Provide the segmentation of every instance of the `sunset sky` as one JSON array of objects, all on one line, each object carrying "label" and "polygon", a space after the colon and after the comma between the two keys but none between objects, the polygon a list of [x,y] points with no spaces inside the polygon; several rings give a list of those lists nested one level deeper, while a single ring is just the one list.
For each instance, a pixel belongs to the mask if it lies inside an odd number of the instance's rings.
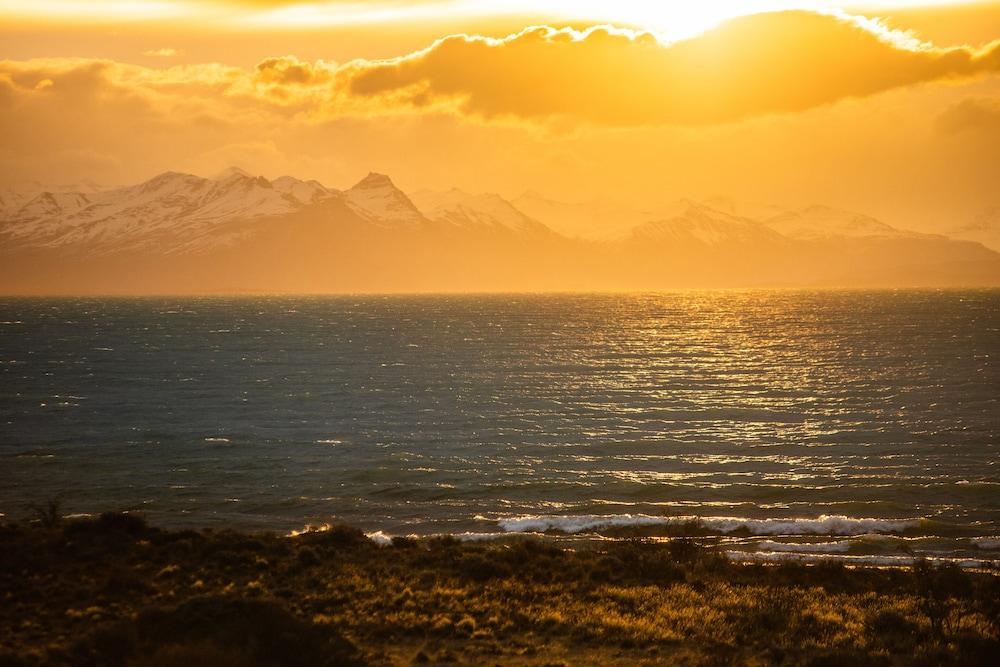
[{"label": "sunset sky", "polygon": [[685,197],[730,196],[745,200],[798,206],[819,202],[869,212],[894,225],[930,231],[954,228],[1000,200],[1000,40],[1000,3],[874,1],[857,5],[818,1],[766,0],[699,2],[508,0],[284,1],[280,0],[148,1],[0,0],[0,179],[6,181],[130,183],[169,169],[208,175],[234,164],[272,178],[287,173],[344,188],[371,170],[389,173],[403,190],[459,188],[515,196],[529,189],[572,201],[600,197],[655,203]]}]

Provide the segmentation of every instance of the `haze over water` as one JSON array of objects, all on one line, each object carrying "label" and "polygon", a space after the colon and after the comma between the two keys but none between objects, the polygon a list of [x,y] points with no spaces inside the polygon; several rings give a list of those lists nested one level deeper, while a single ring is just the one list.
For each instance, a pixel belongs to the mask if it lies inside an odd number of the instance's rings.
[{"label": "haze over water", "polygon": [[551,295],[0,300],[0,511],[12,518],[27,515],[26,505],[59,496],[68,512],[138,509],[159,526],[218,526],[285,531],[338,520],[388,534],[550,532],[605,535],[701,533],[738,553],[794,553],[885,561],[917,555],[995,561],[1000,557],[1000,290],[840,292],[745,291],[615,295]]}]

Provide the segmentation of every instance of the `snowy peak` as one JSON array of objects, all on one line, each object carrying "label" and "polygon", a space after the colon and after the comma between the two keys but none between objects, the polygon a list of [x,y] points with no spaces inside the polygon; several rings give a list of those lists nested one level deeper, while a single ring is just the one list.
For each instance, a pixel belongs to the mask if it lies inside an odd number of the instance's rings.
[{"label": "snowy peak", "polygon": [[550,230],[543,224],[533,219],[521,211],[510,202],[496,194],[470,194],[456,188],[445,192],[422,191],[415,194],[412,199],[417,206],[429,219],[469,230],[483,230],[521,234],[552,234]]},{"label": "snowy peak", "polygon": [[91,201],[86,194],[78,192],[42,192],[35,196],[14,212],[14,218],[26,221],[45,219],[66,213],[71,213],[81,209],[90,204]]},{"label": "snowy peak", "polygon": [[819,205],[815,205],[803,209],[782,214],[763,221],[768,227],[792,239],[813,241],[851,238],[885,239],[918,238],[920,234],[897,229],[870,216]]},{"label": "snowy peak", "polygon": [[349,208],[370,221],[380,224],[398,224],[413,225],[423,223],[426,219],[405,193],[398,189],[387,175],[372,172],[344,193]]},{"label": "snowy peak", "polygon": [[774,204],[742,201],[727,196],[717,196],[705,199],[702,203],[716,210],[738,217],[751,219],[757,221],[763,221],[787,213],[787,210]]},{"label": "snowy peak", "polygon": [[165,253],[172,247],[189,247],[203,239],[208,243],[227,242],[217,231],[223,224],[285,214],[302,207],[300,203],[273,188],[268,180],[233,171],[221,181],[177,172],[164,172],[140,184],[87,195],[79,193],[40,194],[7,222],[2,232],[13,239],[48,246],[69,246],[80,244],[111,250],[161,247]]},{"label": "snowy peak", "polygon": [[369,174],[351,188],[352,190],[375,189],[384,189],[382,188],[396,189],[394,184],[389,176],[376,172],[369,172]]},{"label": "snowy peak", "polygon": [[783,240],[780,235],[755,221],[720,211],[704,204],[685,199],[668,208],[673,214],[661,220],[652,221],[634,228],[632,237],[634,241],[684,244],[696,244],[706,246],[731,245],[736,244],[779,243]]},{"label": "snowy peak", "polygon": [[307,205],[319,202],[336,195],[338,191],[324,186],[315,180],[303,181],[290,176],[281,176],[270,183],[273,189],[300,204]]}]

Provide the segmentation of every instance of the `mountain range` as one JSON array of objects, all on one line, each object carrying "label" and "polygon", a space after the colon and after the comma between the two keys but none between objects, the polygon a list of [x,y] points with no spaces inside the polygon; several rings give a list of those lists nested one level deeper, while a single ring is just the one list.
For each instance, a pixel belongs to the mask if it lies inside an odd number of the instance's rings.
[{"label": "mountain range", "polygon": [[169,171],[136,185],[106,189],[90,184],[50,189],[37,184],[0,190],[0,293],[136,293],[666,289],[685,287],[749,287],[1000,286],[1000,253],[996,252],[1000,216],[995,208],[947,237],[898,229],[869,216],[818,205],[796,210],[719,198],[647,208],[607,203],[565,203],[531,192],[510,201],[496,194],[474,194],[458,191],[403,193],[388,176],[372,173],[345,191],[288,176],[269,180],[233,167],[211,178]]}]

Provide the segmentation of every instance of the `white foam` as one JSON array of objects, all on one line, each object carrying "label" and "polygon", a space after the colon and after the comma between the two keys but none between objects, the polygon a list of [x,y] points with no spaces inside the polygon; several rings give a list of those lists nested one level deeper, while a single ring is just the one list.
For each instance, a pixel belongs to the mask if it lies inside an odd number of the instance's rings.
[{"label": "white foam", "polygon": [[[725,555],[731,560],[738,561],[777,562],[785,561],[816,562],[832,561],[848,564],[891,566],[908,566],[913,564],[919,559],[912,556],[877,555],[858,555],[798,553],[760,552],[726,551]],[[953,564],[963,568],[976,568],[993,567],[997,565],[997,561],[965,558],[939,557],[925,557],[919,558],[929,562],[939,564]]]},{"label": "white foam", "polygon": [[306,534],[326,532],[332,529],[332,525],[328,523],[323,524],[309,524],[300,529],[293,530],[288,533],[288,537],[297,537]]},{"label": "white foam", "polygon": [[851,540],[842,540],[831,542],[807,543],[800,543],[778,542],[771,540],[763,540],[757,543],[758,548],[763,551],[774,552],[819,553],[836,553],[849,551],[852,545]]},{"label": "white foam", "polygon": [[523,516],[498,521],[498,525],[506,532],[535,532],[558,531],[566,533],[576,533],[592,530],[620,526],[643,526],[670,525],[675,522],[670,518],[625,514],[624,515],[602,516],[589,515],[581,516],[553,516],[549,515],[531,516]]},{"label": "white foam", "polygon": [[392,546],[392,536],[388,535],[381,531],[374,531],[376,532],[366,533],[366,537],[375,543],[380,546]]},{"label": "white foam", "polygon": [[920,524],[918,519],[881,519],[823,515],[814,519],[803,518],[783,519],[753,519],[734,517],[702,517],[686,516],[668,517],[643,515],[623,514],[602,516],[596,515],[568,516],[540,515],[528,515],[499,520],[498,525],[506,532],[538,532],[557,531],[569,534],[615,527],[673,526],[695,523],[703,528],[729,534],[744,529],[755,535],[862,535],[868,533],[897,533]]},{"label": "white foam", "polygon": [[499,533],[495,532],[489,533],[465,532],[463,533],[454,534],[453,537],[461,541],[467,541],[471,542],[496,540],[508,536],[508,533],[501,532]]}]

